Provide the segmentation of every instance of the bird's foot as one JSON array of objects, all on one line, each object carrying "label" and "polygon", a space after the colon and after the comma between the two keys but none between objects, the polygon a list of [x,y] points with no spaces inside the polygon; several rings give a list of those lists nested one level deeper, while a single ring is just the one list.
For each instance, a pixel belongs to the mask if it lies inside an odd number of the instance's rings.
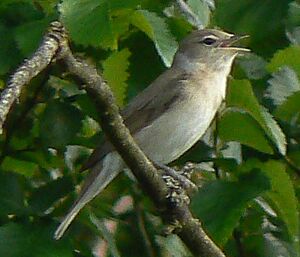
[{"label": "bird's foot", "polygon": [[167,199],[168,199],[170,204],[173,205],[189,204],[190,203],[190,199],[187,193],[187,191],[193,190],[193,191],[197,190],[197,186],[190,180],[191,175],[194,167],[192,163],[188,163],[184,166],[182,170],[178,171],[165,165],[155,163],[156,167],[163,171],[163,173],[162,177],[166,183],[166,184],[169,189],[169,191],[167,195]]},{"label": "bird's foot", "polygon": [[169,224],[165,225],[163,229],[162,234],[165,236],[167,236],[179,230],[179,232],[182,228],[182,227],[181,223],[177,220],[173,220],[172,222],[169,222]]}]

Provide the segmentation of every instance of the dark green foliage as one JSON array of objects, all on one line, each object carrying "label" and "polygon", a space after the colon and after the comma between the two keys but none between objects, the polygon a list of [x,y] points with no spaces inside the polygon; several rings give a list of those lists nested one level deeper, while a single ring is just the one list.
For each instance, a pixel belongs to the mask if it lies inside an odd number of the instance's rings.
[{"label": "dark green foliage", "polygon": [[[214,0],[187,0],[197,19],[197,24],[210,27],[217,27],[240,34],[249,34],[250,38],[244,42],[253,52],[237,60],[228,84],[226,106],[221,110],[204,139],[175,163],[180,167],[189,160],[199,164],[194,177],[200,188],[192,199],[192,210],[209,234],[229,257],[299,257],[300,144],[300,8],[299,1],[275,0],[252,1],[220,0],[214,4]],[[30,83],[22,93],[19,103],[15,105],[8,118],[0,142],[0,256],[17,257],[45,257],[92,256],[100,256],[100,239],[107,243],[107,256],[170,256],[183,257],[191,255],[176,235],[161,237],[162,222],[148,198],[142,194],[136,182],[127,175],[120,176],[96,199],[82,211],[62,241],[57,242],[51,239],[60,218],[70,207],[77,193],[77,187],[87,175],[77,172],[89,153],[89,149],[101,143],[102,133],[97,121],[97,111],[84,90],[77,87],[81,83],[70,76],[61,65],[54,64]],[[10,75],[25,58],[29,58],[38,45],[50,21],[59,17],[69,31],[71,47],[76,55],[95,65],[110,85],[120,106],[126,105],[131,98],[143,89],[171,64],[179,41],[193,28],[194,23],[180,12],[173,1],[149,0],[1,0],[0,5],[0,90],[4,87]],[[108,220],[116,222],[110,227],[106,227]]]}]

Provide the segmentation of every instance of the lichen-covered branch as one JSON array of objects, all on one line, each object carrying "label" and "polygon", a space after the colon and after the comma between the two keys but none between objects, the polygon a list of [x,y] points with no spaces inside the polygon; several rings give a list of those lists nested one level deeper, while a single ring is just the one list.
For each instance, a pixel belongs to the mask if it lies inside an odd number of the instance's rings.
[{"label": "lichen-covered branch", "polygon": [[[27,83],[50,63],[53,58],[60,59],[66,64],[68,71],[75,75],[86,85],[86,89],[92,99],[95,103],[99,112],[99,117],[102,128],[104,132],[131,170],[141,185],[142,189],[147,193],[161,212],[163,217],[171,217],[179,223],[180,229],[176,232],[181,238],[195,256],[210,257],[226,257],[222,252],[205,233],[199,221],[193,217],[187,205],[183,204],[177,205],[170,205],[166,199],[167,191],[167,187],[156,169],[153,165],[137,145],[124,124],[113,95],[109,87],[98,73],[95,68],[82,61],[77,60],[73,55],[68,44],[68,38],[62,25],[58,22],[52,22],[50,31],[45,37],[40,47],[31,60],[26,62],[22,67],[21,71],[25,70],[26,79],[18,79],[18,93],[12,100],[17,98],[23,85]],[[47,58],[47,61],[40,61],[42,51],[43,53],[43,58]],[[34,72],[31,67],[36,69]],[[20,72],[19,68],[16,73]],[[36,63],[32,63],[35,59]],[[10,88],[12,86],[10,81]],[[6,113],[3,118],[4,121]]]},{"label": "lichen-covered branch", "polygon": [[26,60],[16,71],[12,76],[8,83],[6,87],[2,92],[0,98],[0,135],[2,132],[3,124],[10,109],[14,102],[19,98],[21,90],[24,86],[30,82],[32,78],[33,78],[46,68],[51,62],[56,55],[57,51],[59,48],[59,38],[61,34],[56,31],[54,27],[51,27],[48,32],[44,37],[42,42],[37,50],[30,59]]}]

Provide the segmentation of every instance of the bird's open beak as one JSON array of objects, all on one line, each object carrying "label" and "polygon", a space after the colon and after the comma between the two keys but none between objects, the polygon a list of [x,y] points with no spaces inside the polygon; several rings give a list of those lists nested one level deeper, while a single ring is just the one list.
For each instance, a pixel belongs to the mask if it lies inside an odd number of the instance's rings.
[{"label": "bird's open beak", "polygon": [[248,36],[250,35],[245,35],[241,36],[237,35],[234,35],[230,37],[230,38],[222,40],[222,41],[219,46],[220,47],[225,48],[229,48],[233,50],[237,50],[238,52],[242,51],[243,52],[249,52],[250,50],[250,49],[237,46],[232,45],[242,39],[250,37]]}]

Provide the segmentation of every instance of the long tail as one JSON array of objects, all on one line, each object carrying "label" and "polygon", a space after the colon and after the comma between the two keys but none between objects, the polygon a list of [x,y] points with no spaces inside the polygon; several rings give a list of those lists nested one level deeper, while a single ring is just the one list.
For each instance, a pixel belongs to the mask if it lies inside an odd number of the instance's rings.
[{"label": "long tail", "polygon": [[123,162],[120,156],[115,152],[107,154],[105,158],[93,168],[84,185],[81,193],[76,201],[73,205],[70,210],[56,230],[54,236],[55,239],[60,239],[71,223],[76,216],[83,207],[103,190],[122,170],[124,166]]}]

